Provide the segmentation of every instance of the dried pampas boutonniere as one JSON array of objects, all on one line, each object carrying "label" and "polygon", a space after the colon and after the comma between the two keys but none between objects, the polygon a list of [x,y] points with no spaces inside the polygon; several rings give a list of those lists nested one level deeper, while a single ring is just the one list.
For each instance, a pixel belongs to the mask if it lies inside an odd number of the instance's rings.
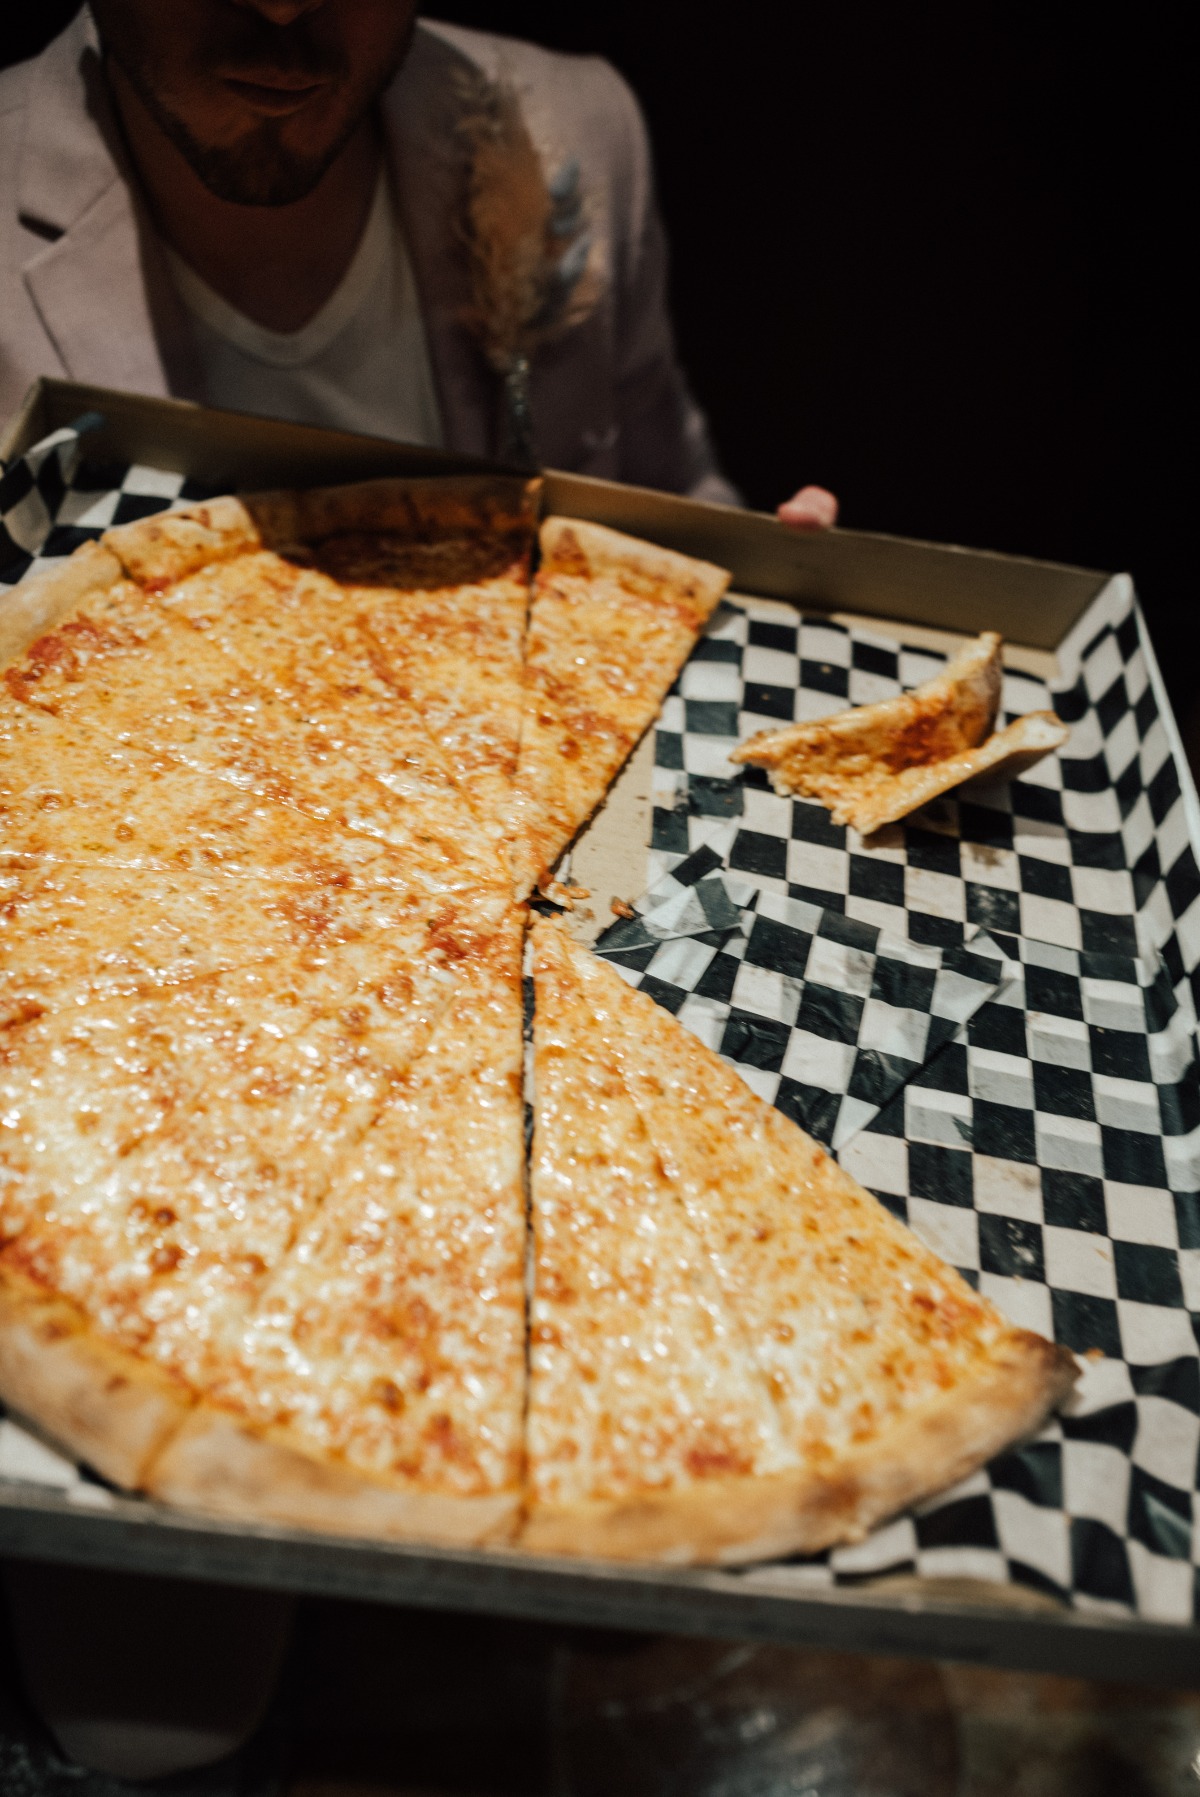
[{"label": "dried pampas boutonniere", "polygon": [[534,461],[534,436],[530,394],[530,367],[537,350],[583,321],[595,305],[599,284],[589,262],[592,240],[587,225],[578,162],[571,160],[548,179],[524,118],[518,94],[511,83],[477,73],[463,78],[459,137],[466,163],[462,233],[469,259],[471,296],[462,318],[503,383],[506,458],[528,465]]}]

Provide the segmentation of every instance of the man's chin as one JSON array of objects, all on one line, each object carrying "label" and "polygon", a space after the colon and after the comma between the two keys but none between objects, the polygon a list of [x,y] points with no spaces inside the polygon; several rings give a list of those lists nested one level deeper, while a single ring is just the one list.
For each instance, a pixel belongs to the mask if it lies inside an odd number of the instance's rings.
[{"label": "man's chin", "polygon": [[227,203],[253,207],[281,207],[300,201],[314,190],[352,135],[358,120],[352,117],[333,126],[326,120],[320,149],[314,149],[312,124],[304,131],[304,148],[291,141],[301,136],[295,116],[279,119],[259,118],[231,142],[216,144],[202,142],[188,126],[155,96],[141,95],[162,130],[169,137],[203,185],[215,197]]},{"label": "man's chin", "polygon": [[186,156],[196,176],[217,200],[248,207],[282,207],[302,200],[315,189],[338,153],[340,143],[322,157],[289,155],[276,144],[269,147],[253,144],[233,149],[210,149],[195,145]]}]

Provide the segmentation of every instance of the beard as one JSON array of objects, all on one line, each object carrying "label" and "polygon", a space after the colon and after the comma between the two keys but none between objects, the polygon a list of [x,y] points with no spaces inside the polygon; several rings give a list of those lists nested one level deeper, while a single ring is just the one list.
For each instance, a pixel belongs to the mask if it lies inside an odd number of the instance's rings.
[{"label": "beard", "polygon": [[[302,19],[285,28],[268,27],[250,11],[189,62],[183,82],[173,82],[165,59],[126,25],[114,0],[95,0],[104,51],[113,59],[158,127],[176,147],[205,188],[219,200],[243,206],[281,208],[301,200],[314,190],[352,137],[404,60],[415,24],[414,18],[384,60],[368,69],[353,70],[339,45],[313,41]],[[241,78],[253,81],[256,68],[268,76],[281,68],[323,84],[335,102],[315,124],[301,113],[278,117],[256,116],[234,124],[227,113],[220,127],[203,128],[205,108],[199,112],[200,127],[179,95],[220,91],[219,78],[208,71],[224,66],[236,68]]]},{"label": "beard", "polygon": [[183,120],[125,70],[133,86],[158,126],[179,150],[205,188],[217,199],[238,205],[256,207],[281,207],[300,201],[312,192],[355,132],[370,104],[346,119],[337,135],[317,152],[305,154],[286,143],[284,127],[292,121],[265,119],[231,145],[203,144]]}]

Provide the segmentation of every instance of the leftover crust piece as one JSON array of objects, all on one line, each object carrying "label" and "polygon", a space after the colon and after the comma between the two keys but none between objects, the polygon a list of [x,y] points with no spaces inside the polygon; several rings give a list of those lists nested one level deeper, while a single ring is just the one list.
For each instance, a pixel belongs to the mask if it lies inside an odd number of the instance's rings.
[{"label": "leftover crust piece", "polygon": [[525,669],[525,693],[513,819],[512,876],[518,898],[545,884],[562,852],[600,804],[613,778],[652,720],[729,581],[727,571],[584,521],[551,517],[540,527],[541,559],[530,610]]},{"label": "leftover crust piece", "polygon": [[887,781],[881,781],[858,801],[852,815],[843,820],[834,807],[834,821],[848,821],[864,835],[906,816],[936,798],[973,779],[1013,779],[1062,746],[1070,738],[1067,726],[1051,710],[1024,714],[977,746],[929,765],[906,768]]},{"label": "leftover crust piece", "polygon": [[864,834],[895,821],[966,780],[984,774],[1014,776],[1066,741],[1067,730],[1051,712],[1032,713],[993,736],[1002,687],[1001,637],[987,631],[961,651],[938,676],[911,691],[877,703],[853,708],[813,722],[757,733],[731,752],[730,761],[765,767],[776,792],[812,798],[829,807],[835,824],[850,824]]}]

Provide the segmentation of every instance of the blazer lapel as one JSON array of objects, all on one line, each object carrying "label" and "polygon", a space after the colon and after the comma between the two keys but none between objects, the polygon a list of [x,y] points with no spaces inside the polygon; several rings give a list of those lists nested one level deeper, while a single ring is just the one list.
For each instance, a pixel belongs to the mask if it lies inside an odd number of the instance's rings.
[{"label": "blazer lapel", "polygon": [[41,55],[32,78],[18,182],[18,210],[50,241],[22,269],[27,290],[67,375],[83,381],[152,394],[192,396],[199,386],[199,374],[186,320],[157,243],[125,168],[120,140],[109,110],[94,28],[86,11]]}]

